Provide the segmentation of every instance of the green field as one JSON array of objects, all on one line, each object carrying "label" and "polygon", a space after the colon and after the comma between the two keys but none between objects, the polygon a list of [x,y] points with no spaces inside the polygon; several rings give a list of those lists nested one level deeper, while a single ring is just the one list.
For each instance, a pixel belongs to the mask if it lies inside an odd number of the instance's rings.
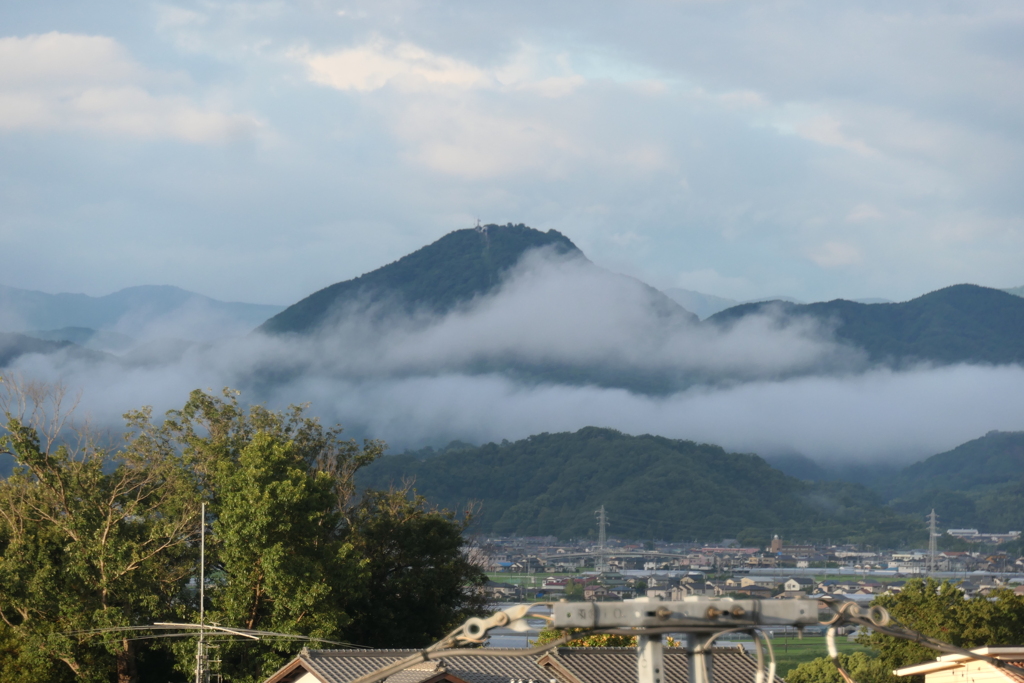
[{"label": "green field", "polygon": [[[785,678],[788,672],[800,664],[820,657],[827,656],[827,648],[824,636],[805,636],[802,640],[792,636],[772,639],[772,645],[774,649],[777,663],[777,671],[780,676]],[[856,643],[848,641],[846,637],[837,637],[837,649],[842,653],[849,654],[855,652],[871,652],[871,650]]]}]

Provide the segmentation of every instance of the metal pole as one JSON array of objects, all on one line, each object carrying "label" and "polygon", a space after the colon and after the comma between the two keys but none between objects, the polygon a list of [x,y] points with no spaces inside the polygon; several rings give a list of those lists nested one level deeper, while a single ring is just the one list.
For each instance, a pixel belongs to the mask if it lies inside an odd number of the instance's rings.
[{"label": "metal pole", "polygon": [[637,659],[638,683],[662,683],[664,679],[664,670],[662,636],[642,636],[638,636]]},{"label": "metal pole", "polygon": [[711,652],[705,652],[697,636],[693,634],[687,634],[687,648],[690,653],[689,670],[689,683],[713,683],[713,662]]},{"label": "metal pole", "polygon": [[205,501],[201,505],[201,534],[200,557],[200,582],[199,589],[200,605],[199,609],[200,613],[200,629],[197,653],[196,683],[205,683],[205,679],[206,675],[204,642],[205,626]]}]

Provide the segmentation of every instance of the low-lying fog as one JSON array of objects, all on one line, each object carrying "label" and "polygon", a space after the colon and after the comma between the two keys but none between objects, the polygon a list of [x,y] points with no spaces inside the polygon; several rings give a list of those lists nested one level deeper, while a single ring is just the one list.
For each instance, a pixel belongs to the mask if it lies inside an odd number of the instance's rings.
[{"label": "low-lying fog", "polygon": [[[770,454],[798,452],[823,462],[864,461],[909,462],[947,449],[992,430],[1024,430],[1024,368],[1017,366],[923,366],[897,371],[868,365],[862,352],[834,343],[830,330],[807,320],[785,322],[770,314],[745,319],[727,331],[694,322],[672,308],[660,294],[640,282],[602,270],[583,259],[560,260],[539,251],[525,258],[497,291],[444,316],[391,314],[387,305],[352,305],[336,312],[334,324],[316,337],[271,337],[255,334],[149,354],[131,360],[84,361],[65,356],[22,356],[6,374],[62,383],[82,391],[82,408],[96,423],[113,424],[126,409],[152,404],[157,412],[182,405],[191,389],[241,388],[245,400],[266,402],[273,407],[311,401],[313,414],[344,424],[353,436],[386,439],[394,451],[457,439],[475,443],[519,439],[534,433],[573,430],[590,425],[716,443],[729,449]],[[171,337],[176,329],[195,330],[196,320],[164,325]],[[202,338],[218,338],[215,329]]]}]

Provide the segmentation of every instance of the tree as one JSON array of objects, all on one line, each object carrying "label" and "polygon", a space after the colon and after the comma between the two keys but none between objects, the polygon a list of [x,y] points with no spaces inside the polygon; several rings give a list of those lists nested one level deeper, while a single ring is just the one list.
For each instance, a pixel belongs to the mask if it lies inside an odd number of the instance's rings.
[{"label": "tree", "polygon": [[575,578],[569,578],[565,588],[565,598],[570,601],[582,601],[584,597],[585,582],[576,580]]},{"label": "tree", "polygon": [[[839,660],[843,667],[857,683],[880,683],[889,680],[892,676],[881,661],[862,651],[849,654],[839,653]],[[845,683],[834,664],[829,657],[820,657],[808,662],[804,662],[786,674],[785,679],[787,683]]]},{"label": "tree", "polygon": [[[148,408],[126,414],[129,429],[120,448],[100,447],[89,431],[68,423],[61,388],[9,384],[1,407],[7,418],[0,449],[16,458],[15,474],[0,483],[0,681],[136,681],[161,657],[165,676],[169,656],[184,674],[195,668],[194,642],[140,646],[124,629],[165,621],[197,621],[199,503],[208,503],[206,619],[223,625],[374,645],[418,646],[438,638],[483,605],[476,589],[485,579],[464,553],[462,534],[466,520],[433,508],[407,490],[357,492],[353,474],[383,452],[384,443],[343,441],[340,428],[324,428],[300,406],[279,413],[260,406],[242,407],[231,390],[219,396],[193,391],[184,407],[157,423]],[[223,673],[240,682],[262,680],[302,646],[293,639],[266,639],[222,644]]]},{"label": "tree", "polygon": [[[475,588],[485,583],[484,574],[469,562],[463,550],[463,525],[449,512],[436,510],[407,489],[357,492],[354,473],[383,454],[384,442],[342,440],[340,427],[326,428],[296,405],[284,412],[239,405],[236,392],[225,390],[220,397],[194,390],[182,410],[172,411],[156,432],[162,440],[177,444],[185,461],[195,470],[214,521],[212,539],[208,547],[209,565],[223,577],[209,592],[209,614],[223,624],[353,642],[378,647],[415,647],[439,639],[460,621],[481,611],[482,600]],[[293,642],[265,640],[258,644],[238,643],[224,649],[225,673],[238,681],[258,681],[277,668],[298,649]],[[189,654],[181,650],[182,666]]]},{"label": "tree", "polygon": [[[872,603],[885,607],[899,624],[947,643],[968,649],[982,646],[1019,645],[1024,642],[1024,596],[1016,596],[1011,590],[998,590],[985,597],[967,599],[957,583],[928,578],[909,580],[900,593],[880,595]],[[923,683],[923,677],[897,678],[890,673],[896,669],[933,660],[939,653],[914,642],[869,631],[857,641],[879,653],[874,658],[864,653],[840,654],[840,660],[857,683]],[[787,675],[787,683],[841,683],[837,670],[829,658],[823,657],[801,665]]]},{"label": "tree", "polygon": [[463,543],[462,532],[470,519],[456,520],[454,513],[430,508],[425,500],[405,487],[386,491],[368,491],[349,515],[348,539],[359,557],[365,558],[362,590],[352,605],[353,620],[346,632],[352,642],[371,643],[376,647],[420,647],[432,643],[469,617],[483,613],[486,603],[482,589],[488,577],[461,551]]},{"label": "tree", "polygon": [[[908,581],[900,593],[893,595],[881,595],[872,603],[885,607],[896,621],[914,630],[953,645],[969,649],[982,646],[1017,645],[1024,643],[1024,596],[1014,595],[1013,591],[1005,589],[994,591],[987,596],[967,599],[957,583],[927,578]],[[887,671],[935,659],[936,652],[916,643],[872,632],[860,638],[860,642],[877,651],[879,659]]]},{"label": "tree", "polygon": [[[564,647],[636,647],[638,643],[637,636],[630,636],[598,633],[586,635],[567,642]],[[585,629],[576,628],[572,629],[564,629],[546,628],[539,633],[537,639],[531,642],[536,645],[546,644],[565,636],[576,633],[582,633]],[[668,635],[664,642],[667,647],[680,647],[683,643]]]},{"label": "tree", "polygon": [[198,499],[191,474],[178,460],[166,458],[141,435],[129,432],[115,457],[99,445],[87,429],[65,430],[69,412],[64,410],[65,392],[60,387],[4,382],[0,405],[6,417],[6,432],[0,439],[0,451],[15,457],[14,473],[0,484],[0,616],[5,647],[0,655],[0,680],[105,681],[114,676],[123,683],[138,681],[137,644],[116,631],[91,638],[85,631],[142,625],[174,613],[175,599],[192,573],[193,555],[189,546],[196,529]]}]

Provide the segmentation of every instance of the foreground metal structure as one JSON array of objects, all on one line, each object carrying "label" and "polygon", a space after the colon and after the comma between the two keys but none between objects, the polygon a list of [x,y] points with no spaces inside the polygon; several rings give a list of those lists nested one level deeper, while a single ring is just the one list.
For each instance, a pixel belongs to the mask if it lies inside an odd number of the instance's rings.
[{"label": "foreground metal structure", "polygon": [[[610,634],[637,637],[637,683],[664,683],[663,637],[668,633],[680,635],[691,658],[689,683],[714,683],[713,643],[726,633],[747,633],[754,639],[757,657],[757,671],[754,683],[774,683],[775,661],[770,641],[760,629],[767,626],[805,627],[815,625],[827,626],[828,654],[847,683],[854,683],[841,666],[835,644],[836,627],[847,624],[865,626],[887,635],[911,640],[942,652],[961,654],[1024,674],[1024,669],[941,642],[891,622],[889,613],[881,607],[862,608],[854,603],[812,599],[775,600],[716,598],[693,596],[680,601],[656,601],[644,598],[614,602],[542,603],[515,605],[485,618],[472,618],[433,645],[413,655],[356,679],[350,683],[377,683],[413,665],[447,656],[514,657],[534,656],[591,634]],[[513,653],[482,648],[492,628],[506,628],[519,631],[530,630],[526,618],[544,619],[551,628],[565,630],[563,636],[548,643]],[[550,608],[550,614],[537,612],[538,607]],[[826,618],[821,618],[821,605]]]}]

